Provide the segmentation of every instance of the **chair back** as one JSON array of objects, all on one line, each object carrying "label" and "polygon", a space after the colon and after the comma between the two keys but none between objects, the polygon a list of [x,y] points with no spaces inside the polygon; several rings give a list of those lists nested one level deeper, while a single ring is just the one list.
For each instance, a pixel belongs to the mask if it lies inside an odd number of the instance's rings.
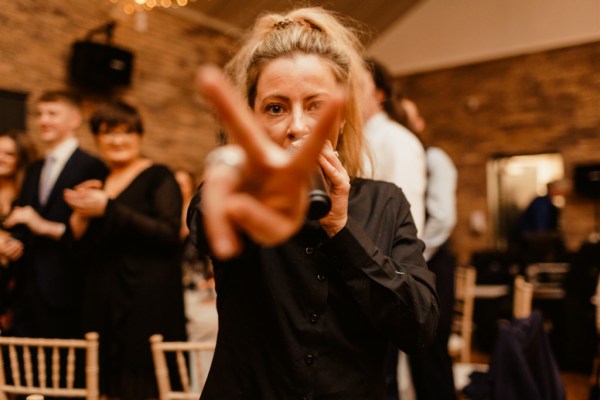
[{"label": "chair back", "polygon": [[564,282],[571,267],[569,263],[535,263],[526,265],[525,272],[526,281],[533,284],[534,294],[534,298],[553,299],[563,299],[565,296]]},{"label": "chair back", "polygon": [[525,281],[524,277],[519,275],[515,278],[514,283],[513,308],[513,318],[519,319],[528,318],[531,314],[534,285]]},{"label": "chair back", "polygon": [[471,266],[464,267],[460,266],[455,268],[455,299],[453,315],[452,332],[449,340],[448,347],[449,352],[452,357],[457,357],[461,363],[469,363],[471,356],[471,346],[473,327],[473,314],[475,294],[476,276],[476,269]]},{"label": "chair back", "polygon": [[39,395],[47,397],[80,398],[85,398],[89,400],[99,400],[98,334],[94,332],[85,334],[85,339],[50,339],[44,338],[0,337],[0,400],[7,400],[9,395]]},{"label": "chair back", "polygon": [[597,333],[600,335],[600,276],[598,276],[598,278],[595,292],[590,301],[595,307],[595,324]]},{"label": "chair back", "polygon": [[[156,334],[150,337],[150,341],[159,393],[159,400],[175,400],[190,399],[197,400],[200,396],[206,377],[210,362],[206,357],[211,358],[215,348],[215,342],[165,342],[162,335]],[[171,383],[175,383],[181,387],[174,388]]]}]

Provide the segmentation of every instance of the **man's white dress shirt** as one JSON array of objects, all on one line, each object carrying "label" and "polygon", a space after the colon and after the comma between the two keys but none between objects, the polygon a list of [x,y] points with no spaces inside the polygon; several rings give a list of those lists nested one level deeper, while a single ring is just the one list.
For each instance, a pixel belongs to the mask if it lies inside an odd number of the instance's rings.
[{"label": "man's white dress shirt", "polygon": [[456,223],[456,199],[457,171],[450,157],[442,150],[436,147],[429,147],[426,151],[426,156],[428,168],[428,177],[426,203],[427,217],[424,230],[421,238],[425,242],[426,246],[424,253],[425,260],[429,261],[438,250],[449,238]]},{"label": "man's white dress shirt", "polygon": [[390,182],[395,184],[402,189],[411,206],[411,212],[418,231],[418,236],[422,238],[425,218],[425,193],[427,177],[425,152],[421,143],[415,135],[403,126],[389,118],[385,112],[380,112],[369,119],[364,127],[367,151],[370,151],[373,165],[372,166],[366,151],[364,157],[364,165],[365,177]]}]

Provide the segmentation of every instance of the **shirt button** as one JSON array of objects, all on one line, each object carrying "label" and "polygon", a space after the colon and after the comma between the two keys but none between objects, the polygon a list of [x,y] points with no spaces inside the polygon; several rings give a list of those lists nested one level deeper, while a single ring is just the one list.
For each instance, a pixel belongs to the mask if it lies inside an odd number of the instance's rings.
[{"label": "shirt button", "polygon": [[319,282],[320,281],[322,282],[325,281],[326,278],[324,274],[317,274],[317,276],[316,276]]},{"label": "shirt button", "polygon": [[308,247],[305,249],[305,253],[308,255],[312,255],[314,251],[314,248],[310,247]]},{"label": "shirt button", "polygon": [[309,322],[313,324],[315,324],[318,320],[318,314],[314,313],[312,313],[309,318]]},{"label": "shirt button", "polygon": [[306,355],[304,361],[306,365],[312,365],[314,362],[315,357],[314,356],[309,354],[310,355]]}]

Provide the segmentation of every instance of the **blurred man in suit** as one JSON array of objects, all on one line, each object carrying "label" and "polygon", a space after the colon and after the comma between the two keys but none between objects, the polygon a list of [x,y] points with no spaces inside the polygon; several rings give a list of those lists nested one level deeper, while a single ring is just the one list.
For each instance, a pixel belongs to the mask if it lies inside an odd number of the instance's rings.
[{"label": "blurred man in suit", "polygon": [[46,157],[30,166],[26,172],[20,195],[11,214],[6,219],[5,226],[13,230],[13,236],[24,244],[24,252],[17,264],[17,279],[15,291],[14,314],[14,334],[19,336],[64,338],[75,337],[80,334],[79,285],[80,274],[67,240],[69,236],[68,223],[72,211],[63,198],[63,191],[89,179],[104,179],[108,171],[101,161],[80,149],[76,133],[82,122],[81,106],[79,98],[67,92],[53,91],[42,94],[36,105],[39,140],[46,146]]}]

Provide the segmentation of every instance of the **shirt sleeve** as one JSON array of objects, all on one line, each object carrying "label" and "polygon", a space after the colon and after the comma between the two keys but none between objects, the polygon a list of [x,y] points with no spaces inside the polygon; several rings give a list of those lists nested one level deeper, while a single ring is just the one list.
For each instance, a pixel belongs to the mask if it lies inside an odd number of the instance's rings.
[{"label": "shirt sleeve", "polygon": [[109,200],[104,216],[103,235],[135,236],[147,241],[148,245],[177,245],[179,241],[179,231],[181,220],[182,197],[176,181],[172,176],[163,175],[153,188],[148,195],[155,211],[153,215],[141,212],[134,207],[115,200]]},{"label": "shirt sleeve", "polygon": [[450,158],[441,149],[431,148],[427,152],[428,171],[429,171],[426,202],[427,218],[422,238],[426,245],[424,255],[426,260],[430,260],[438,250],[449,238],[456,223],[456,196],[457,174],[456,169]]},{"label": "shirt sleeve", "polygon": [[422,255],[423,244],[416,236],[416,231],[407,205],[404,201],[393,227],[394,236],[390,254],[386,254],[374,244],[368,234],[350,217],[345,228],[325,243],[320,249],[331,259],[348,286],[352,294],[372,324],[400,349],[407,353],[421,352],[435,337],[439,312],[439,307],[435,287],[435,277],[427,268]]}]

